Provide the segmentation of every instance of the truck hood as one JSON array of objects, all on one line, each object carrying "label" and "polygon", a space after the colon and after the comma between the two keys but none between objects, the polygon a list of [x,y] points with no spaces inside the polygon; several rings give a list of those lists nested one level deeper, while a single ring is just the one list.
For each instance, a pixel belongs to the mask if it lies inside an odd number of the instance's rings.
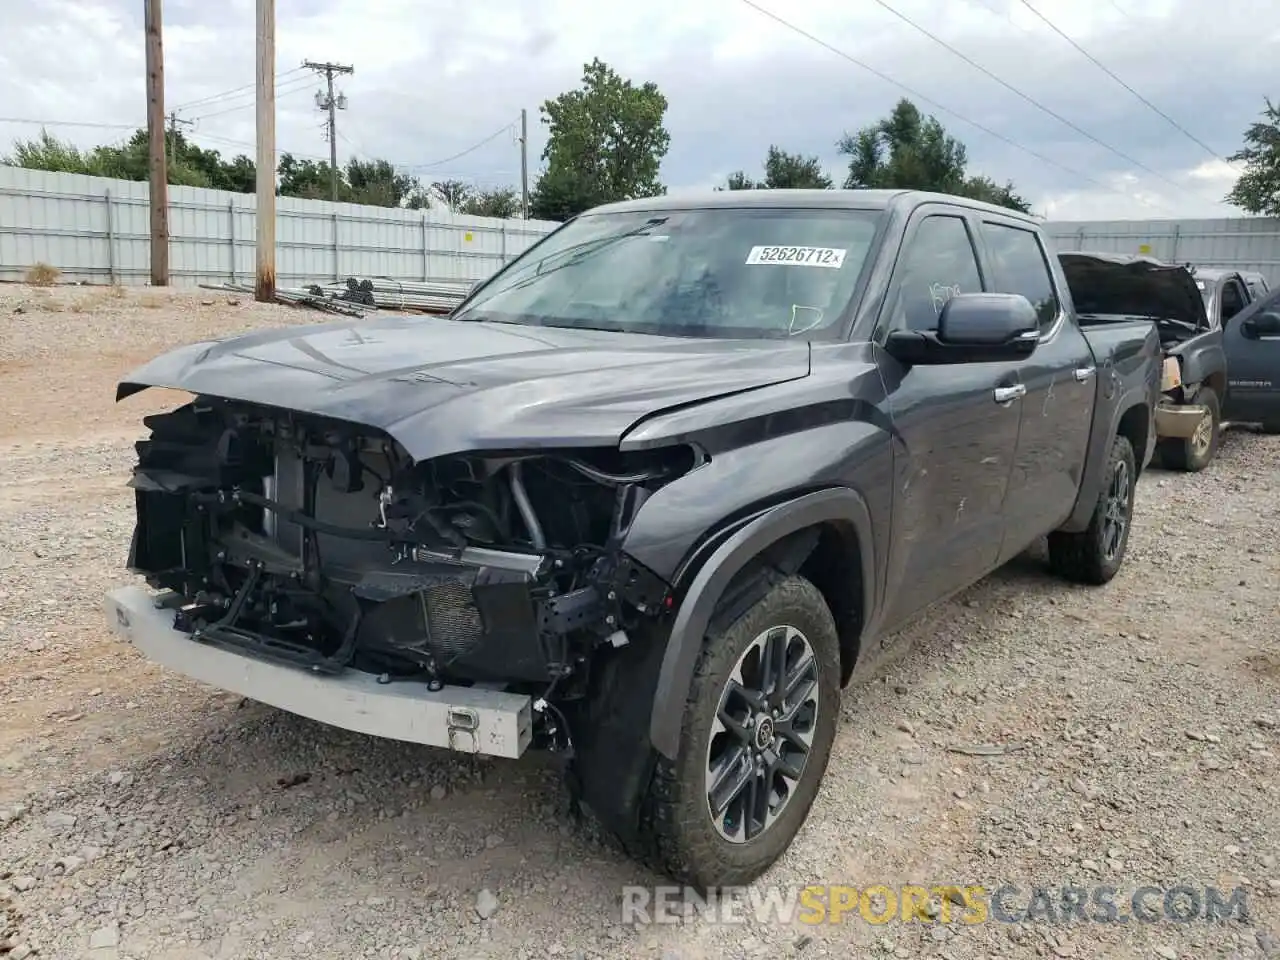
[{"label": "truck hood", "polygon": [[1203,298],[1190,271],[1183,266],[1168,264],[1146,257],[1104,253],[1062,252],[1059,257],[1076,310],[1082,314],[1132,316],[1177,320],[1207,329],[1208,323]]},{"label": "truck hood", "polygon": [[117,401],[153,386],[335,418],[385,431],[417,460],[474,450],[584,445],[616,445],[637,422],[660,412],[807,376],[811,359],[807,342],[770,340],[753,341],[671,337],[391,315],[371,321],[347,321],[266,331],[184,346],[158,357],[125,377],[117,387]]}]

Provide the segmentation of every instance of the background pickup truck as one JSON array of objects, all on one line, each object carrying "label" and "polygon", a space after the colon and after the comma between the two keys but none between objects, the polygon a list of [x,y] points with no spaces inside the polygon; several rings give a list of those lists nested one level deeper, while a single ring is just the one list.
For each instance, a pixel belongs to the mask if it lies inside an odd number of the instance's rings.
[{"label": "background pickup truck", "polygon": [[[1064,250],[1058,254],[1082,325],[1087,330],[1100,325],[1155,322],[1164,355],[1161,400],[1156,412],[1157,450],[1165,467],[1195,472],[1206,468],[1216,454],[1222,421],[1222,406],[1227,391],[1228,365],[1217,311],[1232,299],[1206,292],[1206,281],[1198,281],[1190,268],[1144,256]],[[1227,290],[1238,290],[1243,297],[1244,283],[1232,273]]]},{"label": "background pickup truck", "polygon": [[1005,209],[947,196],[900,191],[739,191],[689,199],[653,198],[599,208],[567,222],[478,288],[448,319],[393,316],[192,344],[155,359],[119,384],[118,399],[155,385],[190,391],[193,402],[147,421],[152,436],[137,446],[137,520],[128,564],[158,592],[129,586],[108,596],[108,619],[150,659],[242,695],[355,731],[510,758],[536,744],[565,752],[574,795],[637,856],[674,878],[702,886],[750,881],[783,853],[806,818],[833,748],[842,690],[894,643],[893,630],[930,604],[966,587],[1047,535],[1051,567],[1072,580],[1101,585],[1121,566],[1132,522],[1135,480],[1152,455],[1160,343],[1151,323],[1080,329],[1060,267],[1035,221]]}]

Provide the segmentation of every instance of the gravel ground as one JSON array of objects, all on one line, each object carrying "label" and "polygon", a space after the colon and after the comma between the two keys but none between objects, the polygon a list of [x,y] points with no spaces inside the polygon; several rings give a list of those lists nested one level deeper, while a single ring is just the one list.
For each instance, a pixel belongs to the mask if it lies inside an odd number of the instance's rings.
[{"label": "gravel ground", "polygon": [[0,705],[0,956],[62,958],[348,958],[719,957],[1184,958],[1280,956],[1280,654],[1275,646],[1280,439],[1230,432],[1214,467],[1196,476],[1153,471],[1142,480],[1128,563],[1109,588],[1068,587],[1044,575],[1039,557],[1022,559],[921,618],[895,639],[906,653],[847,695],[834,757],[814,812],[791,851],[756,889],[795,890],[806,884],[1016,884],[1024,908],[1032,886],[1114,886],[1122,914],[1138,886],[1244,889],[1248,913],[1223,922],[1083,923],[867,923],[854,913],[837,925],[757,919],[717,924],[695,911],[673,924],[623,924],[621,887],[658,882],[568,817],[553,761],[487,762],[343,733],[222,694],[151,667],[102,627],[101,593],[131,578],[123,570],[132,506],[124,484],[142,413],[173,406],[174,396],[144,395],[113,405],[115,378],[168,345],[260,326],[312,321],[316,315],[215,295],[0,286]]}]

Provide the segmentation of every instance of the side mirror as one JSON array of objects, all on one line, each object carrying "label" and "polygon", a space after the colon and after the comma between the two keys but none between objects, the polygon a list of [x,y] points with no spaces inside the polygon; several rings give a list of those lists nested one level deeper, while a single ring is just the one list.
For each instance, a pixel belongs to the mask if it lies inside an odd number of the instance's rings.
[{"label": "side mirror", "polygon": [[1242,322],[1241,331],[1244,336],[1254,339],[1271,336],[1280,336],[1280,310],[1267,310],[1249,318]]},{"label": "side mirror", "polygon": [[885,349],[904,365],[998,362],[1025,358],[1033,353],[1039,341],[1039,320],[1035,309],[1026,297],[1016,294],[975,293],[957,295],[948,300],[941,311],[937,331],[896,331],[890,334]]}]

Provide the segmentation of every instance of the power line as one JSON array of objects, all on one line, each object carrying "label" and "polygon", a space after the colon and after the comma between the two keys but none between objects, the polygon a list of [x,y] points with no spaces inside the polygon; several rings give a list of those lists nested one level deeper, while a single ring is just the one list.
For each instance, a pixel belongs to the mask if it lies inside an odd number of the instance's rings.
[{"label": "power line", "polygon": [[95,122],[48,120],[8,117],[0,117],[0,123],[26,124],[47,127],[75,127],[109,129],[138,129],[138,124],[118,124]]},{"label": "power line", "polygon": [[1076,124],[998,76],[969,57],[898,10],[886,0],[873,0],[880,6],[972,67],[1041,111],[1057,120],[1087,139],[1136,167],[1180,190],[1184,190],[1186,186],[1177,183],[1150,167],[1101,140]]},{"label": "power line", "polygon": [[512,120],[493,133],[464,150],[460,152],[440,160],[422,164],[407,164],[403,166],[423,170],[444,165],[468,155],[491,142],[504,133],[512,131],[513,125],[519,120]]},{"label": "power line", "polygon": [[1146,106],[1161,117],[1177,130],[1212,156],[1224,163],[1229,162],[1207,144],[1194,135],[1127,83],[1081,46],[1027,0],[1019,0],[1028,10],[1087,59]]},{"label": "power line", "polygon": [[[436,176],[446,176],[453,179],[470,179],[492,183],[508,183],[506,178],[517,177],[519,172],[513,169],[509,171],[488,170],[482,173],[457,171],[436,171]],[[253,148],[253,143],[223,136],[204,133],[197,130],[189,134],[189,139],[194,140],[198,138],[229,146]],[[377,157],[339,131],[339,138],[355,149],[357,154],[367,160],[386,159]],[[408,163],[386,160],[392,167],[408,171],[438,165]],[[281,150],[282,154],[287,152],[296,158],[327,162],[327,157],[292,151]]]},{"label": "power line", "polygon": [[[203,105],[230,97],[242,96],[246,92],[251,92],[255,90],[256,84],[252,83],[194,100],[176,105],[173,109],[177,111],[184,112],[192,107]],[[275,80],[277,86],[286,77],[304,70],[305,68],[300,66],[276,75]]]},{"label": "power line", "polygon": [[1101,189],[1134,199],[1148,206],[1154,205],[1142,198],[1101,182],[988,127],[938,102],[851,55],[755,3],[754,0],[741,0],[748,6],[847,61],[878,77],[914,99],[926,104],[1044,163],[1054,167]]},{"label": "power line", "polygon": [[[277,97],[287,94],[295,93],[310,87],[312,82],[311,76],[291,79],[283,84],[277,84],[275,93]],[[254,108],[256,104],[256,95],[255,98],[243,103],[228,107],[208,113],[198,114],[191,119],[200,120],[224,115],[242,110]]]},{"label": "power line", "polygon": [[970,0],[970,2],[980,7],[995,17],[1002,19],[1011,26],[1020,31],[1030,35],[1031,31],[1027,28],[1017,23],[1006,10],[999,10],[990,4],[989,0]]},{"label": "power line", "polygon": [[[187,138],[191,140],[201,139],[225,145],[253,149],[257,146],[253,143],[206,133],[196,130]],[[327,158],[317,155],[312,155],[293,151],[281,150],[280,154],[288,153],[295,158],[318,161],[327,161]]]}]

